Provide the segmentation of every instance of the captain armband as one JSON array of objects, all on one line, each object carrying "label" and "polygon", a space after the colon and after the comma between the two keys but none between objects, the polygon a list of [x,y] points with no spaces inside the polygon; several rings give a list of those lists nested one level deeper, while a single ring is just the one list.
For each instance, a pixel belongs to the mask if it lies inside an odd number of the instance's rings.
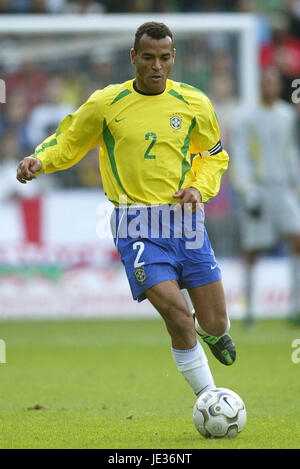
[{"label": "captain armband", "polygon": [[205,150],[199,154],[203,158],[208,156],[212,156],[217,154],[221,152],[223,149],[222,144],[220,139],[210,150]]}]

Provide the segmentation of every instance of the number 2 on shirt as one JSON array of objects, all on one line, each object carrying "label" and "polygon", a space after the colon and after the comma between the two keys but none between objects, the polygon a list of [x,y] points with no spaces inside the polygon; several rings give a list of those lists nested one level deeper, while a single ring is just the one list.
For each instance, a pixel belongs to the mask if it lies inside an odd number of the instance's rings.
[{"label": "number 2 on shirt", "polygon": [[157,139],[157,137],[156,133],[152,132],[148,132],[145,136],[145,140],[149,140],[151,137],[152,139],[144,155],[144,158],[147,159],[155,159],[156,157],[156,155],[150,154],[150,151],[155,144]]}]

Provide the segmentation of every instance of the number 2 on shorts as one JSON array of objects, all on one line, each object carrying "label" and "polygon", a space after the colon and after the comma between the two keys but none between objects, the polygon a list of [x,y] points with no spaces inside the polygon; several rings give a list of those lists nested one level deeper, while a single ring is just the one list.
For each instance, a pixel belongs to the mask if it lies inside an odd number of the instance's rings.
[{"label": "number 2 on shorts", "polygon": [[133,248],[134,250],[138,249],[137,255],[136,256],[134,264],[134,268],[138,268],[145,264],[145,262],[139,262],[141,256],[144,250],[144,243],[140,241],[138,241],[133,244]]}]

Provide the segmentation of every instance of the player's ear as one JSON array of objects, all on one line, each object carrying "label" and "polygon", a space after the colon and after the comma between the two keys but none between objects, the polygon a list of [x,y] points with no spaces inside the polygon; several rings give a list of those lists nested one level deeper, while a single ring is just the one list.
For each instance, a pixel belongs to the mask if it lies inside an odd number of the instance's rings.
[{"label": "player's ear", "polygon": [[174,47],[173,49],[173,54],[172,52],[173,61],[173,65],[174,63],[176,53],[176,49]]},{"label": "player's ear", "polygon": [[136,54],[134,49],[132,48],[131,47],[130,53],[130,57],[132,65],[135,65],[135,58]]}]

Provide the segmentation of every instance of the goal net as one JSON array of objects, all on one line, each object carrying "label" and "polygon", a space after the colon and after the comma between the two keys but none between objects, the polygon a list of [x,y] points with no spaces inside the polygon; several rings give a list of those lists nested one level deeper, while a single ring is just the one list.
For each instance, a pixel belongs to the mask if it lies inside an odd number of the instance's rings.
[{"label": "goal net", "polygon": [[[257,56],[256,23],[254,17],[248,14],[183,14],[137,15],[125,14],[121,15],[61,15],[57,17],[53,15],[1,15],[0,25],[2,47],[0,52],[2,72],[17,62],[32,62],[45,66],[51,71],[73,69],[85,63],[86,67],[84,71],[88,76],[94,64],[103,64],[99,71],[101,82],[127,79],[132,72],[128,63],[128,52],[133,43],[133,35],[138,26],[144,22],[153,20],[165,22],[175,34],[175,43],[177,54],[173,77],[179,81],[188,79],[195,86],[210,92],[211,78],[221,70],[216,69],[218,60],[225,54],[229,62],[227,66],[233,74],[237,94],[246,104],[254,100],[257,94]],[[109,62],[112,66],[109,72],[105,69],[105,65]]]}]

